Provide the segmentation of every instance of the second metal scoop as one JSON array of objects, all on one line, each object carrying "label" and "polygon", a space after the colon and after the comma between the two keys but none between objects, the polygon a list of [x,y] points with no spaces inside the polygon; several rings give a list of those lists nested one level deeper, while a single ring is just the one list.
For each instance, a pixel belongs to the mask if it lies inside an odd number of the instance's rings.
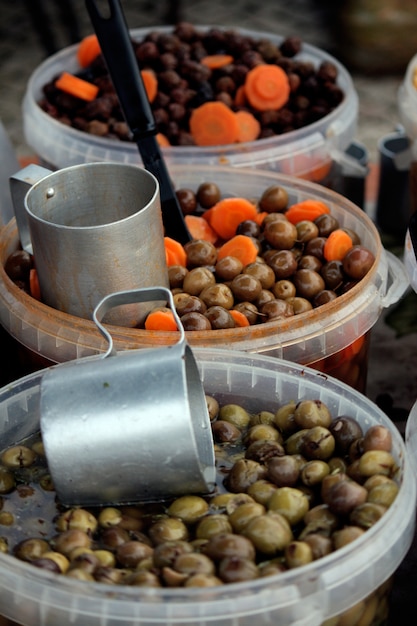
[{"label": "second metal scoop", "polygon": [[[152,501],[192,493],[208,493],[213,490],[215,482],[215,466],[214,449],[205,394],[193,354],[185,340],[185,335],[174,308],[171,292],[164,288],[150,288],[110,294],[96,308],[93,316],[99,329],[109,342],[109,348],[104,356],[82,359],[53,367],[43,375],[40,390],[40,416],[41,432],[51,476],[59,499],[64,505],[101,505]],[[99,321],[111,307],[136,302],[169,300],[178,325],[178,342],[173,346],[151,349],[130,350],[116,354],[111,336]]]}]

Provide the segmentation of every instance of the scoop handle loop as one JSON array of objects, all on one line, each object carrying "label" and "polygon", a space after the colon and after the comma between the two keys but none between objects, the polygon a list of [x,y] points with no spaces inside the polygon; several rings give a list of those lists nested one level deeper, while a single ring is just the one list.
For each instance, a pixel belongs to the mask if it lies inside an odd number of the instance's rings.
[{"label": "scoop handle loop", "polygon": [[102,356],[102,358],[116,355],[116,352],[111,334],[101,321],[105,315],[111,308],[122,305],[147,302],[152,301],[161,301],[168,302],[171,309],[179,331],[179,336],[178,341],[175,345],[181,345],[185,343],[185,332],[180,319],[176,311],[172,294],[169,289],[162,287],[149,287],[117,292],[107,295],[98,303],[93,312],[93,319],[103,337],[107,340],[109,345],[107,350]]}]

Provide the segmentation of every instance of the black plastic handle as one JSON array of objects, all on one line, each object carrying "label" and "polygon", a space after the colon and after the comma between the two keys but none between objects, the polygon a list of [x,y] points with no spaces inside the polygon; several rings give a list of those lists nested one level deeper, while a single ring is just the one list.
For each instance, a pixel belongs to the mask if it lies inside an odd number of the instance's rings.
[{"label": "black plastic handle", "polygon": [[102,16],[95,0],[84,0],[111,78],[127,123],[137,144],[145,168],[155,176],[159,182],[162,214],[166,235],[184,244],[192,240],[189,232],[156,137],[156,126],[150,104],[145,89],[125,18],[119,0],[107,0],[109,8],[109,16]]},{"label": "black plastic handle", "polygon": [[85,0],[86,5],[107,66],[127,122],[135,140],[141,137],[156,134],[156,127],[153,115],[140,72],[121,5],[118,0],[107,0],[110,12],[108,17],[102,16],[95,0]]}]

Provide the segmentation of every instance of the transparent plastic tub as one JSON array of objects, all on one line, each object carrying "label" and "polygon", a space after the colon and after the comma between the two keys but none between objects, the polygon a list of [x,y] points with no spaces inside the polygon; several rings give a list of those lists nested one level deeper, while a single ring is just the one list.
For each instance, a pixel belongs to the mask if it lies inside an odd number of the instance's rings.
[{"label": "transparent plastic tub", "polygon": [[[358,420],[365,431],[373,424],[385,425],[392,432],[393,446],[392,451],[398,466],[397,478],[400,488],[396,499],[380,520],[359,538],[342,548],[307,565],[272,576],[245,582],[206,588],[140,588],[79,581],[40,570],[7,554],[0,553],[0,614],[25,626],[158,626],[183,626],[187,624],[205,626],[243,626],[279,624],[283,626],[355,625],[361,623],[352,619],[352,612],[367,609],[367,626],[378,626],[386,621],[389,608],[389,592],[392,576],[404,558],[411,544],[415,525],[416,483],[401,435],[394,425],[380,409],[360,393],[332,378],[326,378],[309,368],[276,359],[230,351],[203,349],[194,349],[194,353],[206,393],[216,396],[221,403],[238,402],[250,411],[273,410],[290,400],[316,398],[326,403],[333,415],[349,414]],[[1,448],[21,440],[39,430],[39,394],[42,375],[41,371],[16,381],[0,390]],[[349,612],[351,621],[346,622],[345,612]]]},{"label": "transparent plastic tub", "polygon": [[[186,187],[196,189],[201,182],[215,181],[224,194],[252,197],[259,195],[271,184],[281,184],[287,189],[290,203],[307,198],[316,198],[328,203],[332,214],[338,219],[341,225],[355,230],[364,245],[374,253],[376,261],[364,279],[347,292],[328,304],[285,320],[256,325],[245,328],[187,332],[187,339],[192,347],[212,347],[260,353],[312,366],[326,373],[333,375],[361,391],[365,389],[370,331],[383,310],[401,297],[408,285],[404,264],[383,248],[376,226],[366,214],[344,197],[320,185],[287,176],[255,170],[242,171],[225,167],[190,166],[186,168],[180,167],[171,168],[175,188]],[[48,360],[43,366],[105,351],[105,342],[92,321],[71,316],[51,308],[29,296],[9,279],[3,268],[8,256],[19,244],[16,224],[13,219],[0,232],[0,322],[7,331],[30,351]],[[171,332],[150,331],[121,327],[112,327],[116,350],[130,349],[173,344],[174,340]]]},{"label": "transparent plastic tub", "polygon": [[[364,178],[365,168],[355,159],[345,153],[356,132],[358,112],[358,97],[349,73],[334,57],[313,46],[304,43],[302,52],[296,57],[319,66],[322,61],[330,61],[336,65],[339,75],[338,83],[345,93],[345,100],[327,116],[303,128],[273,137],[242,144],[217,147],[202,147],[188,146],[161,148],[167,164],[229,165],[273,170],[322,182],[334,189],[340,176],[340,171],[345,169],[351,175]],[[43,162],[56,169],[85,162],[109,160],[137,164],[141,162],[136,144],[117,140],[98,137],[69,127],[46,114],[37,104],[45,84],[63,71],[74,72],[80,69],[76,59],[76,44],[63,50],[45,60],[33,73],[29,80],[23,102],[23,126],[26,140]],[[258,38],[266,38],[278,44],[283,38],[274,34],[241,29],[235,29],[244,34]],[[139,41],[150,29],[136,29],[131,31],[133,37]],[[171,33],[173,27],[162,26],[151,29]],[[336,171],[328,176],[333,164],[337,164]],[[203,30],[210,27],[196,27]],[[336,180],[332,184],[332,175]]]},{"label": "transparent plastic tub", "polygon": [[415,476],[417,480],[417,398],[416,401],[412,407],[406,423],[405,435],[406,447],[410,460],[411,465],[413,469]]},{"label": "transparent plastic tub", "polygon": [[409,61],[403,80],[399,88],[397,101],[400,120],[409,138],[417,141],[417,53]]},{"label": "transparent plastic tub", "polygon": [[410,285],[417,294],[417,265],[416,254],[413,247],[409,230],[407,230],[405,239],[404,252],[404,263],[408,277],[409,277]]}]

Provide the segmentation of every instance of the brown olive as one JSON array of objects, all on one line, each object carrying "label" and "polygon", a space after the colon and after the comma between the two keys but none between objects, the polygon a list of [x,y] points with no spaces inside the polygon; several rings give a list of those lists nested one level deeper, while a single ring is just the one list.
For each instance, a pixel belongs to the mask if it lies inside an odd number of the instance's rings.
[{"label": "brown olive", "polygon": [[116,554],[116,558],[122,567],[126,567],[135,568],[143,560],[151,556],[153,552],[153,548],[146,544],[136,541],[129,541],[117,547]]},{"label": "brown olive", "polygon": [[297,295],[311,300],[316,295],[325,288],[325,283],[321,275],[316,271],[308,269],[299,269],[294,274],[293,279],[296,289]]},{"label": "brown olive", "polygon": [[278,250],[289,250],[294,246],[297,240],[297,230],[295,226],[287,220],[276,220],[268,223],[264,226],[263,233],[265,240]]},{"label": "brown olive", "polygon": [[14,281],[21,280],[28,280],[30,270],[33,266],[31,254],[24,250],[17,250],[9,254],[5,263],[4,269],[9,278]]},{"label": "brown olive", "polygon": [[245,458],[253,460],[262,463],[266,463],[271,458],[275,456],[282,456],[286,453],[283,446],[278,439],[272,440],[267,440],[259,439],[250,443],[246,449]]},{"label": "brown olive", "polygon": [[319,235],[319,230],[317,226],[314,222],[307,220],[302,220],[296,224],[297,234],[297,241],[300,243],[305,243],[311,239]]},{"label": "brown olive", "polygon": [[259,201],[259,206],[261,210],[267,212],[267,213],[280,212],[284,211],[287,207],[288,203],[288,193],[284,187],[278,185],[274,185],[267,188],[263,193]]},{"label": "brown olive", "polygon": [[299,315],[307,312],[312,310],[313,306],[310,301],[305,298],[298,296],[287,298],[287,302],[291,305],[295,315]]},{"label": "brown olive", "polygon": [[239,274],[240,274],[243,268],[243,265],[241,261],[235,257],[231,256],[226,256],[216,262],[215,268],[215,272],[218,277],[222,280],[229,281]]},{"label": "brown olive", "polygon": [[259,312],[262,317],[262,322],[267,322],[273,320],[285,319],[294,315],[294,310],[291,304],[287,300],[275,299],[264,304]]},{"label": "brown olive", "polygon": [[222,306],[217,305],[213,305],[208,308],[204,313],[205,317],[209,320],[212,330],[220,329],[235,328],[235,322],[232,316],[228,310]]},{"label": "brown olive", "polygon": [[188,541],[178,540],[176,541],[168,541],[160,543],[154,548],[153,555],[153,560],[155,567],[160,568],[167,567],[171,567],[174,563],[176,559],[180,554],[189,553],[192,551],[192,546]]},{"label": "brown olive", "polygon": [[286,299],[290,298],[295,297],[296,293],[296,289],[294,283],[289,280],[285,279],[281,279],[274,284],[272,288],[272,292],[277,299]]},{"label": "brown olive", "polygon": [[196,312],[185,313],[181,318],[181,322],[185,331],[204,331],[211,330],[211,326],[210,322],[206,316],[202,313]]},{"label": "brown olive", "polygon": [[31,538],[20,541],[14,548],[12,553],[21,560],[26,561],[32,561],[42,556],[43,553],[47,552],[50,548],[49,543],[45,540],[38,538]]},{"label": "brown olive", "polygon": [[173,265],[168,268],[168,276],[170,287],[171,289],[178,288],[182,288],[183,284],[183,280],[188,272],[188,269],[183,266],[179,265]]},{"label": "brown olive", "polygon": [[251,326],[257,323],[259,314],[259,311],[256,305],[252,302],[245,301],[235,304],[232,308],[244,314],[248,321]]},{"label": "brown olive", "polygon": [[183,283],[183,288],[186,293],[197,296],[201,294],[202,290],[207,286],[215,284],[215,278],[213,274],[208,268],[204,267],[198,267],[190,270],[184,278]]},{"label": "brown olive", "polygon": [[314,223],[318,229],[318,235],[321,237],[328,237],[330,233],[339,228],[339,223],[336,217],[328,213],[323,213],[314,220]]},{"label": "brown olive", "polygon": [[212,430],[213,436],[215,441],[219,443],[232,442],[236,443],[237,441],[241,440],[242,436],[241,432],[235,425],[223,420],[217,419],[212,425]]},{"label": "brown olive", "polygon": [[[334,483],[328,490],[324,488],[322,490],[323,499],[333,513],[344,516],[348,515],[355,508],[366,501],[367,497],[367,490],[361,485],[350,479],[344,479]],[[326,481],[329,477],[323,479],[323,486]]]},{"label": "brown olive", "polygon": [[230,288],[236,300],[241,301],[254,301],[259,295],[262,289],[262,284],[260,280],[253,275],[248,273],[242,273],[238,275],[231,281]]},{"label": "brown olive", "polygon": [[274,272],[277,280],[286,279],[294,275],[297,269],[298,264],[294,253],[290,250],[273,250],[268,257],[268,263]]},{"label": "brown olive", "polygon": [[275,276],[274,272],[270,266],[265,263],[261,262],[255,262],[249,264],[244,267],[242,271],[244,274],[248,274],[256,278],[260,282],[263,289],[271,289],[275,282]]},{"label": "brown olive", "polygon": [[323,265],[322,261],[316,257],[312,255],[303,255],[300,259],[298,263],[298,269],[305,269],[314,271],[320,273]]},{"label": "brown olive", "polygon": [[268,474],[267,472],[268,479],[272,481],[276,485],[280,487],[287,486],[292,486],[296,484],[299,478],[300,470],[297,461],[289,454],[270,458],[267,463]]},{"label": "brown olive", "polygon": [[202,548],[202,552],[215,561],[219,561],[224,558],[229,557],[238,557],[254,561],[256,555],[253,543],[245,536],[232,533],[222,533],[220,534],[216,534],[209,538],[209,540]]},{"label": "brown olive", "polygon": [[243,220],[238,226],[236,230],[236,235],[240,234],[258,239],[260,235],[260,227],[255,221],[251,220]]},{"label": "brown olive", "polygon": [[363,431],[358,421],[349,416],[343,416],[338,417],[331,422],[329,428],[335,439],[337,449],[343,453],[347,452],[354,441],[359,440],[363,437]]},{"label": "brown olive", "polygon": [[183,214],[186,215],[194,213],[197,207],[197,199],[195,194],[193,190],[185,188],[176,190],[176,195],[180,205]]},{"label": "brown olive", "polygon": [[186,314],[192,312],[196,312],[204,314],[206,312],[207,308],[206,304],[199,298],[195,296],[184,294],[184,296],[176,300],[175,305],[176,310],[179,316],[181,317]]},{"label": "brown olive", "polygon": [[391,433],[387,427],[380,425],[372,425],[367,431],[364,436],[363,441],[363,447],[364,451],[373,450],[384,450],[388,452],[391,450],[392,444],[392,437]]},{"label": "brown olive", "polygon": [[359,245],[355,245],[346,254],[343,259],[343,270],[349,277],[355,280],[360,280],[368,273],[375,261],[375,257],[371,251]]},{"label": "brown olive", "polygon": [[234,463],[226,479],[226,483],[228,490],[234,493],[239,493],[247,491],[248,486],[260,479],[266,478],[267,470],[265,466],[250,459],[240,459]]},{"label": "brown olive", "polygon": [[198,202],[202,208],[210,208],[216,204],[221,198],[221,193],[219,188],[216,183],[210,182],[203,183],[198,187],[196,195]]},{"label": "brown olive", "polygon": [[217,248],[210,242],[206,240],[193,240],[185,244],[184,248],[187,255],[187,267],[211,266],[215,265],[217,258]]},{"label": "brown olive", "polygon": [[200,292],[199,296],[207,306],[207,307],[218,306],[224,307],[226,309],[231,309],[234,303],[234,299],[233,294],[230,288],[224,284],[221,283],[217,284],[212,284],[207,286]]}]

